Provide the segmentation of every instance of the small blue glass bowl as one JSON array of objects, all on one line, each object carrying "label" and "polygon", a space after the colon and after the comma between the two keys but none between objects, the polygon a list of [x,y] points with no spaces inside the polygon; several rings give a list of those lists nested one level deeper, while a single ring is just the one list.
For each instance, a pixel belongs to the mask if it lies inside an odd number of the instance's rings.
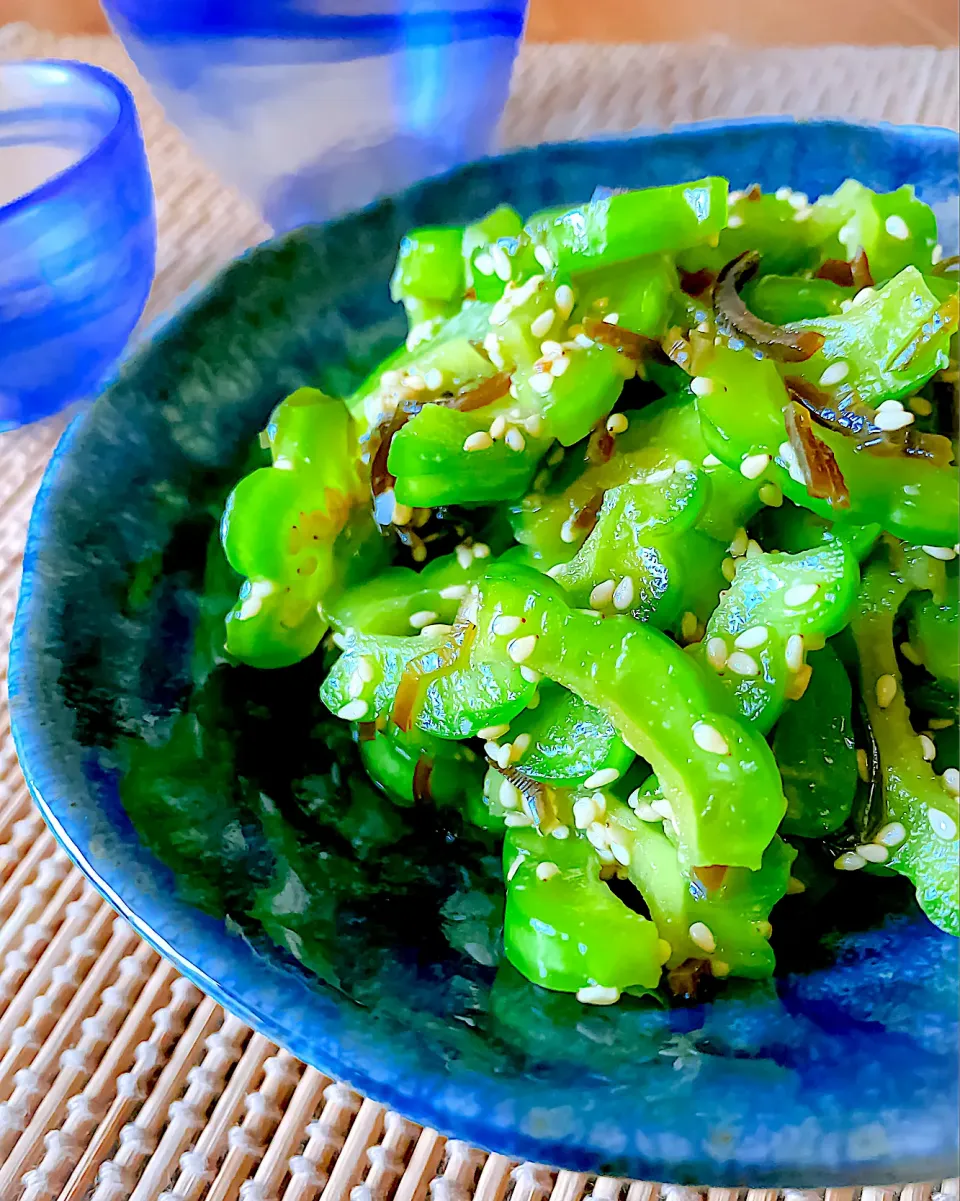
[{"label": "small blue glass bowl", "polygon": [[[538,990],[492,965],[489,913],[463,885],[477,868],[466,833],[448,843],[426,817],[421,839],[381,830],[381,851],[363,861],[325,822],[353,752],[332,718],[317,737],[316,663],[271,673],[224,667],[197,671],[197,638],[210,614],[204,556],[223,501],[272,405],[302,383],[345,393],[404,335],[404,318],[389,301],[388,281],[399,238],[411,226],[472,220],[502,200],[528,211],[588,197],[596,185],[645,187],[721,172],[737,187],[793,185],[817,196],[851,175],[882,191],[910,182],[945,215],[957,212],[957,137],[946,130],[770,120],[528,150],[480,162],[327,226],[309,227],[259,247],[233,264],[126,366],[118,380],[65,435],[46,476],[32,519],[10,669],[11,716],[18,752],[30,788],[54,833],[111,903],[203,990],[298,1056],[426,1125],[514,1157],[620,1177],[729,1186],[823,1186],[942,1179],[958,1172],[958,943],[929,924],[897,882],[844,877],[809,919],[790,919],[789,901],[774,916],[780,974],[769,984],[730,981],[711,1003],[662,1012],[634,1001],[602,1010]],[[323,985],[296,961],[317,965],[334,948],[340,987]],[[204,717],[193,703],[200,694],[217,698]],[[199,716],[182,726],[185,705]]]},{"label": "small blue glass bowl", "polygon": [[79,61],[37,61],[0,63],[0,431],[44,417],[96,391],[121,352],[144,307],[154,275],[156,236],[152,186],[132,95],[114,75]]}]

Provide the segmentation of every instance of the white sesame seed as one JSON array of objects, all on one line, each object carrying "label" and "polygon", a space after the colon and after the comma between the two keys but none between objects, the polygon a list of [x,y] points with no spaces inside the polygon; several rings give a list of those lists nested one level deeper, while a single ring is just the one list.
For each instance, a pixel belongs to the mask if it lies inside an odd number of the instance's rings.
[{"label": "white sesame seed", "polygon": [[576,828],[584,830],[596,821],[598,816],[597,807],[592,797],[581,797],[574,802],[573,809],[573,817]]},{"label": "white sesame seed", "polygon": [[785,660],[788,671],[799,672],[803,666],[804,644],[804,637],[799,634],[793,634],[788,638],[785,649]]},{"label": "white sesame seed", "polygon": [[422,610],[414,613],[410,616],[409,621],[410,625],[417,629],[421,629],[437,621],[439,614],[432,610]]},{"label": "white sesame seed", "polygon": [[497,244],[493,244],[490,249],[490,255],[496,276],[505,282],[510,280],[512,272],[510,261],[503,248]]},{"label": "white sesame seed", "polygon": [[663,797],[650,802],[650,806],[659,819],[671,821],[674,819],[674,812],[671,803]]},{"label": "white sesame seed", "polygon": [[728,650],[724,639],[720,637],[716,636],[708,640],[706,646],[706,654],[707,660],[715,670],[721,671],[725,668],[728,656]]},{"label": "white sesame seed", "polygon": [[728,218],[727,224],[728,228],[737,228],[743,225],[744,219],[740,214],[731,214]]},{"label": "white sesame seed", "polygon": [[674,473],[674,468],[672,464],[670,466],[652,471],[645,477],[644,481],[646,484],[653,485],[664,482],[672,477]]},{"label": "white sesame seed", "polygon": [[897,680],[892,674],[883,674],[877,680],[875,690],[876,698],[878,706],[883,709],[888,708],[896,696],[898,689]]},{"label": "white sesame seed", "polygon": [[[576,542],[579,536],[579,532],[574,523],[574,518],[570,518],[563,523],[561,527],[560,534],[561,541],[568,544]],[[564,565],[557,565],[561,569]]]},{"label": "white sesame seed", "polygon": [[720,466],[721,460],[711,453],[709,453],[702,459],[702,465],[706,468],[711,468]]},{"label": "white sesame seed", "polygon": [[823,372],[819,379],[819,384],[824,387],[834,385],[843,381],[849,374],[849,364],[842,360],[830,364]]},{"label": "white sesame seed", "polygon": [[716,941],[712,931],[704,922],[694,922],[689,928],[689,936],[692,942],[700,948],[708,953],[713,953],[716,949]]},{"label": "white sesame seed", "polygon": [[525,449],[526,443],[522,433],[517,428],[510,428],[507,433],[505,439],[505,443],[508,448],[516,453],[520,453]]},{"label": "white sesame seed", "polygon": [[555,265],[552,257],[548,249],[542,245],[536,245],[534,248],[534,256],[541,267],[547,272],[552,271]]},{"label": "white sesame seed", "polygon": [[487,740],[495,740],[509,731],[509,724],[505,723],[501,723],[480,729],[477,733],[477,737]]},{"label": "white sesame seed", "polygon": [[627,847],[620,843],[611,840],[610,849],[616,861],[623,866],[629,866],[631,861],[630,853]]},{"label": "white sesame seed", "polygon": [[941,777],[941,781],[942,785],[947,792],[955,796],[960,795],[960,772],[956,767],[952,767],[945,770]]},{"label": "white sesame seed", "polygon": [[812,206],[808,206],[799,210],[794,213],[793,220],[797,222],[807,221],[814,211]]},{"label": "white sesame seed", "polygon": [[506,419],[503,415],[499,415],[493,419],[489,429],[489,437],[493,440],[498,440],[504,436],[507,428],[507,423]]},{"label": "white sesame seed", "polygon": [[571,360],[567,355],[562,355],[552,360],[549,374],[555,378],[562,376],[569,368]]},{"label": "white sesame seed", "polygon": [[685,474],[694,471],[693,463],[687,459],[678,459],[674,465],[674,473]]},{"label": "white sesame seed", "polygon": [[614,325],[618,324],[619,320],[619,312],[610,312],[602,318],[603,323]]},{"label": "white sesame seed", "polygon": [[474,559],[484,559],[490,557],[490,548],[488,544],[481,542],[475,542],[472,547],[472,555]]},{"label": "white sesame seed", "polygon": [[488,449],[493,446],[493,439],[489,433],[485,431],[477,431],[466,438],[463,444],[463,451],[470,452]]},{"label": "white sesame seed", "polygon": [[408,373],[404,375],[401,382],[403,387],[411,391],[418,392],[422,391],[426,389],[426,385],[425,381],[422,377]]},{"label": "white sesame seed", "polygon": [[421,628],[420,632],[421,636],[428,637],[445,636],[451,633],[453,629],[452,625],[445,623],[433,623]]},{"label": "white sesame seed", "polygon": [[473,561],[473,555],[471,547],[462,544],[456,547],[455,553],[459,566],[465,570],[471,566]]},{"label": "white sesame seed", "polygon": [[541,355],[546,358],[551,360],[561,355],[564,349],[563,344],[555,340],[547,339],[541,342],[540,347]]},{"label": "white sesame seed", "polygon": [[506,874],[506,881],[511,882],[524,861],[525,855],[521,854],[515,858]]},{"label": "white sesame seed", "polygon": [[721,572],[726,580],[732,583],[736,574],[736,563],[734,559],[728,556],[724,558],[721,564]]},{"label": "white sesame seed", "polygon": [[629,576],[624,576],[622,580],[617,584],[613,594],[613,601],[614,607],[618,610],[625,610],[629,608],[633,602],[635,594],[635,584],[633,578]]},{"label": "white sesame seed", "polygon": [[776,190],[774,194],[776,199],[780,201],[789,201],[792,195],[792,189],[787,186],[782,186]]},{"label": "white sesame seed", "polygon": [[663,820],[662,815],[657,812],[653,805],[645,801],[640,801],[633,807],[636,815],[639,819],[649,823],[657,823]]},{"label": "white sesame seed", "polygon": [[951,561],[957,557],[957,551],[952,547],[947,547],[927,545],[923,545],[922,550],[929,556],[935,559],[943,561]]},{"label": "white sesame seed", "polygon": [[524,427],[529,434],[533,437],[539,437],[542,432],[542,418],[537,414],[532,414],[524,420]]},{"label": "white sesame seed", "polygon": [[594,341],[587,335],[581,332],[576,335],[573,340],[574,340],[580,349],[589,349],[594,345]]},{"label": "white sesame seed", "polygon": [[499,747],[495,756],[491,756],[501,770],[506,769],[510,764],[512,753],[512,744],[506,743]]},{"label": "white sesame seed", "polygon": [[529,385],[537,394],[544,395],[550,391],[553,385],[553,375],[548,372],[533,373],[529,379]]},{"label": "white sesame seed", "polygon": [[769,634],[768,628],[762,625],[758,625],[749,628],[735,638],[734,643],[735,647],[746,650],[749,649],[754,649],[761,646],[767,641]]},{"label": "white sesame seed", "polygon": [[492,620],[491,627],[492,633],[496,636],[509,636],[515,633],[522,625],[522,620],[519,616],[507,615],[499,615]]},{"label": "white sesame seed", "polygon": [[861,748],[856,749],[856,758],[858,774],[864,782],[869,782],[869,769],[866,751]]},{"label": "white sesame seed", "polygon": [[910,230],[902,216],[898,214],[892,214],[886,218],[884,225],[886,232],[892,237],[898,240],[907,240],[910,236]]},{"label": "white sesame seed", "polygon": [[740,472],[746,479],[756,479],[765,471],[770,462],[770,458],[769,454],[762,453],[746,456],[740,466]]},{"label": "white sesame seed", "polygon": [[365,700],[359,699],[354,699],[339,709],[336,714],[338,718],[348,721],[356,721],[360,720],[367,714],[369,706]]},{"label": "white sesame seed", "polygon": [[624,413],[614,413],[609,416],[606,422],[606,431],[612,434],[622,434],[629,428],[629,419]]},{"label": "white sesame seed", "polygon": [[740,527],[728,547],[729,554],[734,558],[745,556],[748,540],[748,536],[745,528]]},{"label": "white sesame seed", "polygon": [[881,844],[874,843],[857,846],[855,853],[867,862],[874,863],[884,863],[889,857],[889,850]]},{"label": "white sesame seed", "polygon": [[504,822],[505,826],[513,828],[520,827],[530,827],[535,824],[534,819],[527,814],[519,813],[508,813],[504,818]]},{"label": "white sesame seed", "polygon": [[405,504],[395,503],[391,519],[392,523],[398,526],[404,526],[409,524],[413,516],[413,511],[412,507]]},{"label": "white sesame seed", "polygon": [[579,988],[575,996],[581,1003],[603,1006],[615,1004],[620,999],[620,990],[616,988],[597,985],[592,985]]},{"label": "white sesame seed", "polygon": [[806,193],[799,191],[795,191],[788,197],[788,201],[792,207],[799,210],[807,207],[809,203],[809,199]]},{"label": "white sesame seed", "polygon": [[786,692],[787,699],[796,700],[801,699],[807,688],[812,677],[812,667],[808,664],[804,664],[794,675],[788,685]]},{"label": "white sesame seed", "polygon": [[481,252],[475,257],[473,265],[475,270],[485,276],[491,276],[494,272],[494,263],[489,253]]},{"label": "white sesame seed", "polygon": [[428,389],[432,391],[439,391],[443,385],[444,379],[443,372],[436,368],[430,368],[424,375],[424,381]]},{"label": "white sesame seed", "polygon": [[509,780],[503,779],[500,784],[498,791],[497,798],[499,803],[504,809],[512,811],[519,810],[521,805],[521,795],[519,790]]},{"label": "white sesame seed", "polygon": [[380,375],[380,385],[385,388],[394,388],[400,385],[403,377],[403,372],[396,370],[387,370]]},{"label": "white sesame seed", "polygon": [[545,861],[538,864],[536,871],[536,875],[539,880],[544,882],[548,881],[560,873],[560,869],[556,863],[549,861]]},{"label": "white sesame seed", "polygon": [[783,503],[783,495],[782,491],[778,485],[772,482],[766,482],[760,488],[758,494],[759,498],[764,505],[776,508],[781,507]]},{"label": "white sesame seed", "polygon": [[838,857],[834,862],[835,869],[841,871],[853,871],[858,870],[865,866],[866,860],[861,856],[855,852],[846,852]]},{"label": "white sesame seed", "polygon": [[621,773],[615,768],[604,768],[593,773],[584,783],[584,788],[601,788],[613,783],[619,778]]},{"label": "white sesame seed", "polygon": [[759,666],[753,657],[741,651],[734,651],[729,657],[727,665],[735,674],[746,677],[754,677],[759,675]]},{"label": "white sesame seed", "polygon": [[503,368],[505,361],[499,349],[499,339],[494,331],[489,331],[483,339],[483,346],[494,365]]},{"label": "white sesame seed", "polygon": [[509,657],[515,664],[521,664],[532,655],[536,647],[537,635],[528,635],[514,640],[508,644],[507,651]]},{"label": "white sesame seed", "polygon": [[568,826],[562,824],[555,827],[551,832],[551,836],[556,839],[561,841],[565,840],[569,837],[570,831]]},{"label": "white sesame seed", "polygon": [[942,261],[944,252],[943,245],[937,244],[934,248],[932,253],[931,260],[932,264],[935,265]]},{"label": "white sesame seed", "polygon": [[874,423],[878,429],[888,432],[903,428],[913,423],[916,417],[913,413],[901,408],[885,410],[881,408],[877,412],[874,419]]},{"label": "white sesame seed", "polygon": [[567,319],[572,311],[575,301],[574,293],[571,287],[566,284],[562,284],[557,287],[554,295],[555,305],[563,320]]},{"label": "white sesame seed", "polygon": [[498,760],[500,753],[500,745],[495,741],[489,740],[484,743],[484,750],[487,756],[494,761]]},{"label": "white sesame seed", "polygon": [[347,693],[348,697],[355,699],[361,696],[364,690],[366,682],[357,670],[351,676],[348,682],[347,689]]},{"label": "white sesame seed", "polygon": [[712,393],[715,389],[715,381],[706,377],[696,376],[690,380],[689,385],[691,390],[696,396],[703,397]]},{"label": "white sesame seed", "polygon": [[951,816],[938,809],[932,807],[927,809],[927,819],[935,834],[940,838],[946,841],[953,841],[957,836],[957,823]]},{"label": "white sesame seed", "polygon": [[438,595],[441,599],[450,600],[464,600],[469,593],[469,588],[465,585],[451,585],[440,590]]},{"label": "white sesame seed", "polygon": [[730,750],[727,740],[716,728],[702,721],[698,721],[693,725],[692,732],[695,743],[703,750],[718,755],[728,755]]},{"label": "white sesame seed", "polygon": [[527,682],[535,684],[539,683],[542,677],[536,670],[525,665],[520,666],[520,674]]},{"label": "white sesame seed", "polygon": [[814,598],[819,590],[819,585],[815,583],[796,584],[785,591],[783,598],[784,604],[790,608],[798,608],[806,605]]},{"label": "white sesame seed", "polygon": [[937,750],[934,740],[928,734],[920,734],[919,739],[922,756],[925,761],[931,762],[936,758]]},{"label": "white sesame seed", "polygon": [[553,326],[556,319],[556,311],[552,308],[548,308],[542,312],[530,322],[530,331],[533,336],[539,339],[546,337]]},{"label": "white sesame seed", "polygon": [[882,827],[875,837],[874,842],[889,848],[896,847],[905,841],[907,836],[904,826],[899,822],[891,822]]},{"label": "white sesame seed", "polygon": [[687,610],[683,615],[681,621],[680,631],[682,639],[688,643],[694,641],[696,636],[699,623],[696,614]]},{"label": "white sesame seed", "polygon": [[612,579],[608,579],[595,586],[590,593],[589,604],[593,609],[601,609],[610,603],[612,599],[616,585]]},{"label": "white sesame seed", "polygon": [[521,758],[529,748],[532,740],[529,733],[524,732],[517,736],[513,743],[514,752],[513,757],[517,759]]},{"label": "white sesame seed", "polygon": [[357,661],[356,672],[364,682],[371,682],[374,677],[374,667],[372,661],[366,657],[362,657]]}]

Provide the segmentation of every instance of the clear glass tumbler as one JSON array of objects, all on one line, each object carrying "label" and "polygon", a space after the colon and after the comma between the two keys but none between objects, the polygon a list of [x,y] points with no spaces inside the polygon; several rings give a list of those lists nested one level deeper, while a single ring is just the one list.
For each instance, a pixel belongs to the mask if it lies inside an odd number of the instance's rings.
[{"label": "clear glass tumbler", "polygon": [[91,65],[63,61],[0,62],[0,431],[47,415],[92,392],[117,359],[143,309],[154,274],[156,234],[152,187],[132,96],[117,78]]},{"label": "clear glass tumbler", "polygon": [[105,0],[109,18],[169,116],[218,170],[249,196],[276,230],[327,218],[489,152],[506,97],[527,0],[203,0]]}]

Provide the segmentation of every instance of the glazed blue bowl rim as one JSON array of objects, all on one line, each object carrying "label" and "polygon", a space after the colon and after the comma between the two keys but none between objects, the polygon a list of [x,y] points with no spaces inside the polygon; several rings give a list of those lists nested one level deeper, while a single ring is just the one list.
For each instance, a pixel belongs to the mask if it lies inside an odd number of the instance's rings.
[{"label": "glazed blue bowl rim", "polygon": [[65,71],[77,77],[97,82],[113,96],[118,106],[116,118],[110,127],[79,159],[47,178],[31,190],[0,206],[0,222],[18,212],[57,197],[96,167],[98,159],[111,153],[116,144],[132,132],[136,132],[136,110],[133,96],[125,84],[109,71],[86,62],[64,59],[34,59],[0,62],[0,73],[24,69],[54,68]]},{"label": "glazed blue bowl rim", "polygon": [[[90,411],[77,416],[65,430],[46,468],[30,519],[21,586],[10,651],[9,690],[12,734],[23,773],[31,793],[54,836],[101,894],[143,938],[205,992],[252,1027],[312,1063],[316,1067],[421,1124],[498,1151],[520,1160],[536,1160],[550,1139],[494,1124],[484,1116],[484,1108],[468,1117],[459,1115],[448,1103],[435,1101],[443,1095],[443,1074],[419,1068],[415,1090],[408,1091],[369,1074],[370,1049],[330,1055],[321,1063],[309,1044],[309,1038],[285,1026],[280,1015],[260,1010],[237,990],[238,980],[222,982],[159,935],[138,911],[138,885],[121,863],[109,876],[100,873],[76,846],[70,831],[70,799],[63,795],[57,767],[58,750],[44,724],[34,720],[32,697],[36,695],[38,681],[29,634],[42,624],[44,583],[38,568],[50,531],[49,516],[57,504],[62,469]],[[797,125],[847,127],[868,131],[893,133],[907,141],[957,141],[957,134],[947,128],[829,120],[796,121],[788,117],[690,123],[667,130],[642,130],[607,138],[588,140],[597,149],[635,139],[642,143],[657,138],[722,131],[732,127],[767,132]],[[827,1170],[823,1179],[811,1179],[809,1171],[791,1172],[790,1164],[764,1162],[753,1181],[745,1181],[719,1166],[714,1184],[790,1184],[804,1188],[851,1182]],[[189,289],[175,306],[147,327],[132,352],[184,319],[202,299],[206,289]],[[599,1149],[581,1143],[571,1145],[564,1166],[587,1172],[594,1171]],[[944,1177],[954,1149],[945,1147],[940,1161],[912,1178]],[[547,146],[520,149],[498,157],[507,158],[544,150]],[[377,1049],[389,1062],[390,1043],[381,1039]],[[630,1160],[639,1167],[644,1157],[633,1152]],[[241,258],[258,250],[253,246]]]}]

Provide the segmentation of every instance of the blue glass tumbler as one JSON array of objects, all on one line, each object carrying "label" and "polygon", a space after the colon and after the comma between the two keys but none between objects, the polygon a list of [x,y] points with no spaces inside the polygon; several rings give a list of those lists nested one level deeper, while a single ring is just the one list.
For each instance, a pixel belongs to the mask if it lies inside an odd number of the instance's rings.
[{"label": "blue glass tumbler", "polygon": [[43,417],[94,391],[119,356],[144,307],[155,269],[156,233],[152,186],[133,100],[125,86],[111,74],[87,64],[64,61],[0,62],[0,431]]},{"label": "blue glass tumbler", "polygon": [[526,0],[203,0],[105,0],[106,13],[171,120],[186,133],[205,158],[258,205],[265,218],[278,230],[331,217],[489,152],[508,91],[511,71],[523,25]]}]

